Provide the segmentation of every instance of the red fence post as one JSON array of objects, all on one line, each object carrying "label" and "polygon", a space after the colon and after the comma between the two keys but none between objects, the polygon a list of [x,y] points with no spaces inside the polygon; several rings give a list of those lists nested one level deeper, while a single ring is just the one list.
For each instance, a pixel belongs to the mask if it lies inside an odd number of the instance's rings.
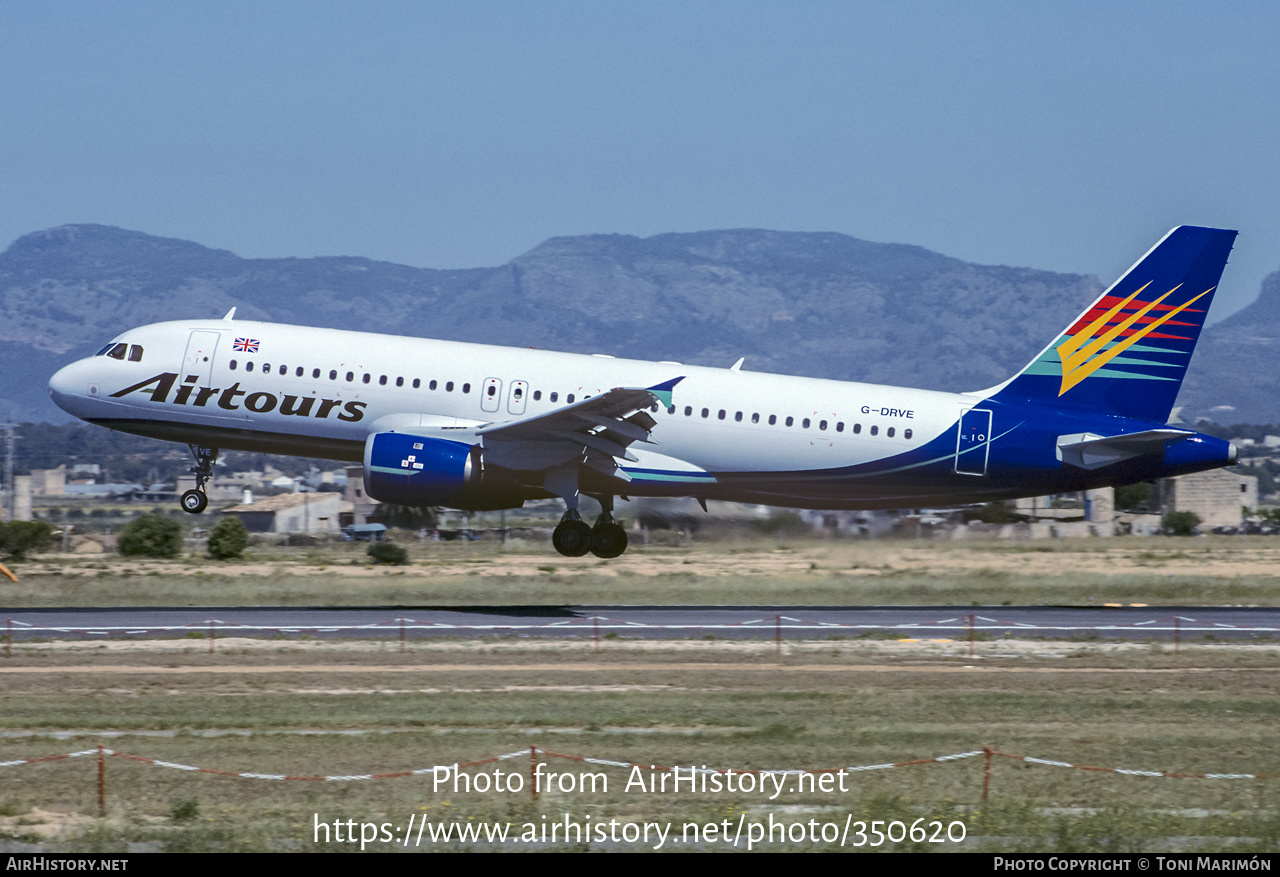
[{"label": "red fence post", "polygon": [[101,817],[105,817],[105,761],[104,748],[102,744],[98,744],[98,781],[97,786],[99,813]]},{"label": "red fence post", "polygon": [[983,780],[982,801],[986,802],[988,798],[991,762],[992,758],[992,750],[989,745],[983,747],[984,755],[984,773]]}]

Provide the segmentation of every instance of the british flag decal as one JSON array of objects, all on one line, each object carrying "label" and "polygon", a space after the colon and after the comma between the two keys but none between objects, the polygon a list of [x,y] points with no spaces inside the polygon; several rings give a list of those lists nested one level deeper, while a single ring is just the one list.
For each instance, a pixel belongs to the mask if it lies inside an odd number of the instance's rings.
[{"label": "british flag decal", "polygon": [[259,343],[258,339],[240,338],[236,338],[233,343],[233,349],[238,352],[251,353],[258,353]]}]

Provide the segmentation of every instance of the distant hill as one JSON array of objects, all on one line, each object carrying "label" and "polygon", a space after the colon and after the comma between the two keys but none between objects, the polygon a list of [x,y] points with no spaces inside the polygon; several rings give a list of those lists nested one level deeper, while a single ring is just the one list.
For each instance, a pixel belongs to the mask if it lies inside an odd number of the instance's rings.
[{"label": "distant hill", "polygon": [[[112,336],[132,326],[169,319],[221,316],[234,305],[240,318],[725,366],[745,355],[747,369],[950,390],[980,389],[1001,382],[1026,363],[1101,290],[1098,278],[1008,267],[974,265],[914,246],[873,243],[838,234],[735,230],[639,237],[611,235],[554,238],[500,267],[453,270],[424,269],[349,257],[253,260],[187,242],[98,225],[71,225],[23,236],[0,255],[0,415],[21,420],[67,420],[48,400],[44,384],[60,364],[91,353]],[[1237,375],[1243,327],[1262,325],[1244,315],[1262,305],[1273,328],[1259,336],[1250,363],[1261,362],[1280,331],[1280,272],[1256,304],[1206,332],[1191,371],[1198,383],[1186,392],[1197,408],[1230,403],[1253,419],[1280,421],[1280,403],[1273,392],[1270,410],[1246,401],[1248,382]],[[1233,394],[1223,392],[1222,374],[1230,374]]]},{"label": "distant hill", "polygon": [[1275,271],[1263,280],[1258,298],[1250,305],[1204,331],[1193,358],[1178,401],[1183,407],[1184,420],[1202,416],[1223,424],[1246,423],[1264,424],[1280,422],[1280,271]]}]

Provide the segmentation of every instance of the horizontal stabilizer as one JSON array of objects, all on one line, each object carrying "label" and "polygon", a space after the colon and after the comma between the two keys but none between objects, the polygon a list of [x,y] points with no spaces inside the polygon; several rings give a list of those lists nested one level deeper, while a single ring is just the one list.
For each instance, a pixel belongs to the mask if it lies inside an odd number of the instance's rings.
[{"label": "horizontal stabilizer", "polygon": [[1095,470],[1118,463],[1133,457],[1161,452],[1167,444],[1180,442],[1194,435],[1192,431],[1170,428],[1163,428],[1106,437],[1088,433],[1059,436],[1057,441],[1058,457],[1063,463],[1088,470]]}]

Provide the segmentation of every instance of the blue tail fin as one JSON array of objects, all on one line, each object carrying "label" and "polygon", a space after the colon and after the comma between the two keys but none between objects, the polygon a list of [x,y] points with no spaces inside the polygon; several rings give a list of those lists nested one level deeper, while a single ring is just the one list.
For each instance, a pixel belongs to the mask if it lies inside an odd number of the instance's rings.
[{"label": "blue tail fin", "polygon": [[1004,402],[1039,401],[1082,408],[1102,413],[1164,423],[1170,414],[1237,232],[1230,230],[1183,226],[1173,229],[1115,283],[1013,379],[996,389],[992,398]]}]

